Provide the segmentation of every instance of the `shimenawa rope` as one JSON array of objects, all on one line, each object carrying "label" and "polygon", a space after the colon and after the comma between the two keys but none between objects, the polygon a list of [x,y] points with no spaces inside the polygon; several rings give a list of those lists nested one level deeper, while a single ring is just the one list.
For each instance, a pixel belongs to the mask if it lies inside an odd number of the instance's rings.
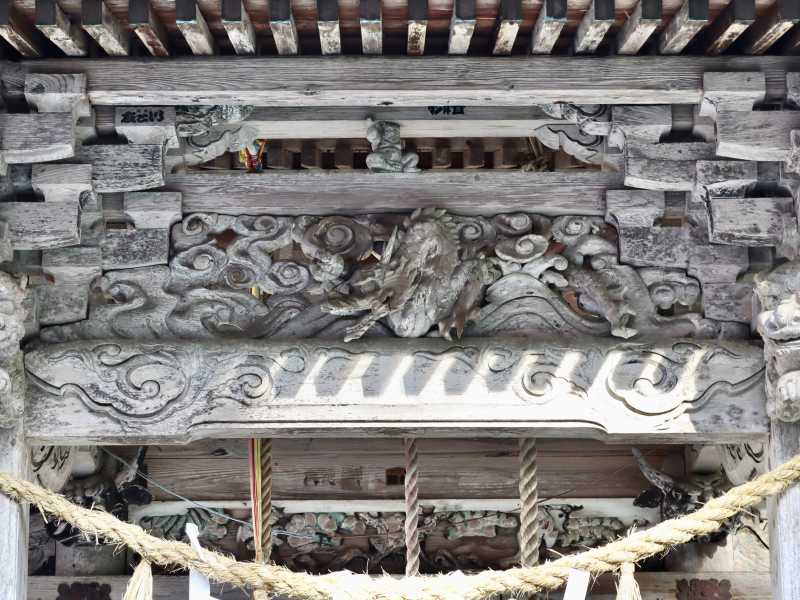
[{"label": "shimenawa rope", "polygon": [[148,563],[170,567],[177,566],[197,571],[213,581],[247,587],[302,600],[330,600],[341,598],[353,600],[480,600],[502,594],[530,594],[562,587],[571,568],[595,573],[618,572],[622,567],[663,552],[672,546],[688,542],[696,536],[716,532],[725,521],[742,510],[758,504],[768,496],[779,494],[800,479],[800,454],[777,468],[710,501],[699,510],[683,517],[669,520],[604,546],[528,568],[516,568],[503,571],[484,571],[474,575],[454,574],[397,579],[339,572],[316,576],[293,572],[276,565],[241,562],[211,551],[197,552],[187,544],[155,538],[136,525],[120,521],[108,513],[76,506],[63,497],[13,475],[0,472],[0,491],[17,502],[31,502],[42,511],[65,521],[90,536],[100,536],[108,542],[127,546]]}]

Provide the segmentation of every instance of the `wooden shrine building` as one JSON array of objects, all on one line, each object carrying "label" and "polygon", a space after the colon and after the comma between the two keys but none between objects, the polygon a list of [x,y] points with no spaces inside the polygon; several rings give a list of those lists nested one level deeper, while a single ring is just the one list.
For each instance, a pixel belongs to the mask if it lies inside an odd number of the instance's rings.
[{"label": "wooden shrine building", "polygon": [[[201,545],[238,557],[317,574],[344,570],[412,576],[528,566],[605,544],[685,513],[800,453],[800,48],[800,0],[418,0],[0,0],[0,469],[142,527],[161,539],[186,540],[185,524],[197,524]],[[636,565],[643,600],[800,599],[800,489],[795,488],[727,522],[723,529]],[[0,600],[107,600],[120,598],[138,559],[0,494]],[[187,572],[157,571],[153,590],[157,599],[188,597]],[[593,580],[588,598],[615,598],[615,576]],[[247,590],[214,587],[214,598],[249,598]]]}]

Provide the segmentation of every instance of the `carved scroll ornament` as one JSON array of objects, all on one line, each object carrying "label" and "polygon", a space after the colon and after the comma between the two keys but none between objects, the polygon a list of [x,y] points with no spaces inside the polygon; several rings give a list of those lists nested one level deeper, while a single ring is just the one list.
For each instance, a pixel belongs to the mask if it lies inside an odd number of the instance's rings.
[{"label": "carved scroll ornament", "polygon": [[[251,437],[277,430],[329,435],[331,421],[395,435],[409,425],[433,432],[453,426],[478,426],[482,435],[517,427],[560,432],[571,429],[584,435],[614,438],[635,432],[642,439],[718,439],[730,442],[761,437],[766,433],[761,354],[757,347],[741,343],[699,343],[684,341],[662,344],[585,340],[569,345],[511,339],[473,339],[460,344],[440,340],[366,340],[347,344],[322,340],[141,343],[86,341],[44,346],[25,355],[30,386],[26,434],[33,440],[58,439],[58,432],[69,430],[72,437],[127,441],[185,440],[223,434]],[[493,425],[497,414],[514,415],[511,422]],[[66,428],[65,415],[70,415],[70,428]]]}]

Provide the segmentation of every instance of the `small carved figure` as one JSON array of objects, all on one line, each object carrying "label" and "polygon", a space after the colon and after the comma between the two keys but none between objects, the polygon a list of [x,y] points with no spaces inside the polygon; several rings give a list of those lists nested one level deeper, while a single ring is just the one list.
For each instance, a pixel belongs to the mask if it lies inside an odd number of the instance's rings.
[{"label": "small carved figure", "polygon": [[403,152],[403,145],[400,133],[400,127],[397,123],[368,119],[367,138],[371,145],[373,152],[367,156],[366,161],[368,168],[374,172],[419,172],[418,168],[419,156],[413,152]]}]

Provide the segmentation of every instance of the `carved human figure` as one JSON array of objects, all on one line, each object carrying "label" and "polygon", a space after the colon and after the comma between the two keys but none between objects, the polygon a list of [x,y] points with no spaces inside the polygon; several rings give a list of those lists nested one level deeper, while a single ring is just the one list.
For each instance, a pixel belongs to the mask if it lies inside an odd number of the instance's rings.
[{"label": "carved human figure", "polygon": [[418,172],[419,156],[413,152],[403,152],[403,147],[399,124],[385,121],[376,121],[368,119],[367,138],[371,145],[373,152],[367,156],[366,161],[369,170],[376,172]]},{"label": "carved human figure", "polygon": [[761,309],[757,319],[757,328],[764,340],[766,368],[767,411],[770,416],[786,422],[800,422],[800,262],[792,260],[774,269],[769,273],[756,275],[755,290]]}]

